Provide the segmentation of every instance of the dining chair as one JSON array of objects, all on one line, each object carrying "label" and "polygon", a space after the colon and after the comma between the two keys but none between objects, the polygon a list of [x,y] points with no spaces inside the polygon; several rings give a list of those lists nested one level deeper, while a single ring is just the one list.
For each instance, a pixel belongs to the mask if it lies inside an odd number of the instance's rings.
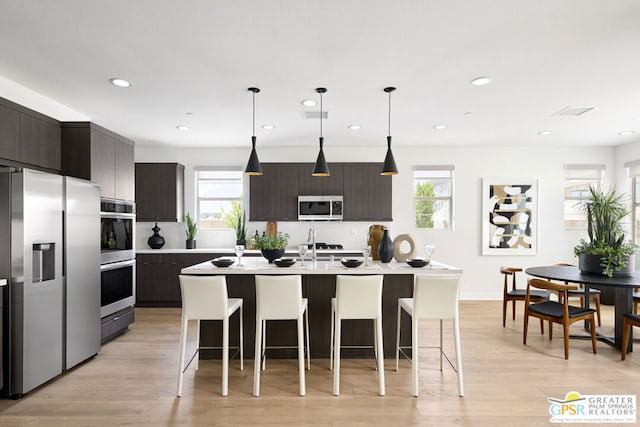
[{"label": "dining chair", "polygon": [[[178,397],[182,396],[184,373],[195,357],[195,370],[198,371],[198,354],[201,349],[222,349],[222,396],[228,396],[229,333],[229,317],[239,310],[239,337],[240,369],[243,370],[243,300],[239,298],[228,298],[226,280],[225,276],[199,276],[179,275],[179,279],[182,299],[182,307],[178,381],[177,392]],[[222,320],[223,334],[222,347],[200,347],[200,320]],[[188,320],[197,320],[196,350],[185,367],[185,358],[188,324]]]},{"label": "dining chair", "polygon": [[[576,285],[563,284],[547,280],[531,278],[527,283],[525,302],[525,310],[523,340],[523,344],[526,345],[528,325],[529,317],[536,317],[540,319],[549,321],[549,340],[552,340],[553,332],[552,323],[557,323],[563,325],[564,341],[564,355],[567,360],[569,356],[569,329],[571,324],[583,320],[588,320],[590,323],[590,328],[593,353],[596,353],[596,344],[595,321],[594,316],[595,310],[582,307],[569,306],[568,301],[567,291],[571,289],[577,289]],[[563,293],[562,303],[554,301],[545,301],[532,303],[531,296],[532,287],[534,288]]]},{"label": "dining chair", "polygon": [[[517,288],[516,281],[516,273],[522,272],[522,268],[505,266],[500,266],[500,273],[504,275],[503,292],[503,327],[506,327],[506,321],[507,305],[510,300],[512,303],[512,315],[514,322],[516,317],[516,301],[524,301],[525,299],[526,290]],[[531,294],[531,301],[538,302],[550,300],[550,292],[547,291],[533,290]],[[541,333],[544,333],[544,324],[541,319],[540,324]],[[511,279],[511,289],[509,289],[509,276]]]},{"label": "dining chair", "polygon": [[[594,288],[589,288],[589,300],[594,302],[596,307],[596,314],[597,318],[598,326],[601,326],[601,312],[600,308],[601,298],[601,290]],[[581,307],[585,307],[585,296],[586,292],[583,284],[579,284],[578,289],[574,290],[568,290],[567,293],[570,298],[573,297],[579,298]],[[575,265],[566,263],[557,263],[553,266],[566,266],[575,267]],[[563,293],[559,291],[558,296],[559,302],[562,302]]]},{"label": "dining chair", "polygon": [[[419,397],[419,356],[418,352],[420,348],[434,348],[432,347],[419,347],[419,321],[425,319],[436,319],[440,321],[440,339],[438,348],[440,353],[440,370],[443,371],[443,356],[458,375],[458,393],[461,398],[464,394],[459,324],[459,293],[461,274],[444,274],[440,275],[415,275],[413,298],[398,298],[398,309],[396,341],[396,372],[398,368],[400,351],[412,362],[412,392],[415,397]],[[412,335],[411,358],[408,358],[400,346],[401,316],[403,309],[411,318],[411,331]],[[443,319],[452,319],[456,358],[455,367],[443,350]]]},{"label": "dining chair", "polygon": [[623,330],[623,337],[621,349],[621,359],[625,360],[630,337],[631,329],[632,326],[640,327],[640,315],[626,313],[622,316],[624,317]]},{"label": "dining chair", "polygon": [[371,319],[374,323],[374,344],[376,363],[379,380],[379,395],[385,396],[384,359],[382,324],[382,299],[383,275],[367,275],[363,276],[347,275],[336,275],[336,297],[331,299],[331,345],[330,368],[334,369],[333,392],[335,396],[339,396],[341,337],[342,320],[357,319]]},{"label": "dining chair", "polygon": [[[302,297],[302,280],[300,275],[255,275],[256,295],[256,322],[254,368],[254,387],[253,392],[254,396],[260,396],[260,372],[265,369],[267,344],[266,322],[270,320],[297,320],[297,338],[299,381],[299,393],[301,397],[306,394],[305,375],[305,352],[304,329],[306,329],[306,342],[307,368],[310,369],[310,358],[308,312],[308,299]],[[307,327],[303,329],[303,319]],[[286,348],[280,346],[276,348]]]}]

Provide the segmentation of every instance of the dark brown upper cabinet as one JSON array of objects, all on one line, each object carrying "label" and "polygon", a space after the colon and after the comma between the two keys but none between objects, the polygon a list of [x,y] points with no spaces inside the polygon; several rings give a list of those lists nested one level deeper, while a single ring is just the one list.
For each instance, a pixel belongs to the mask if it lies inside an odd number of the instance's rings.
[{"label": "dark brown upper cabinet", "polygon": [[134,142],[93,123],[87,122],[62,122],[62,168],[63,174],[92,181],[100,186],[101,197],[133,201],[135,197],[134,180]]},{"label": "dark brown upper cabinet", "polygon": [[135,196],[137,208],[136,219],[141,222],[145,221],[182,222],[184,218],[184,166],[177,163],[135,163]]},{"label": "dark brown upper cabinet", "polygon": [[298,164],[292,163],[262,163],[263,175],[250,177],[250,198],[249,221],[297,221],[298,172]]},{"label": "dark brown upper cabinet", "polygon": [[61,156],[61,128],[59,122],[51,118],[4,99],[0,98],[0,157],[17,166],[24,166],[56,173],[60,173],[62,167]]},{"label": "dark brown upper cabinet", "polygon": [[250,177],[250,221],[297,221],[297,195],[344,195],[344,221],[392,221],[392,176],[380,176],[381,163],[329,163],[331,176],[327,177],[312,177],[314,163],[262,163],[263,175]]}]

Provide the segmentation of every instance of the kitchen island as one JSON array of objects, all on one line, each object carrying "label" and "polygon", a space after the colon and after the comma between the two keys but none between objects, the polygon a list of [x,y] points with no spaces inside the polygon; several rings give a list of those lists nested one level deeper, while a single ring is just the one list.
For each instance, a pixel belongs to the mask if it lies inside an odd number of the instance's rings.
[{"label": "kitchen island", "polygon": [[[278,267],[262,258],[242,258],[243,265],[220,268],[207,261],[181,269],[181,275],[226,275],[229,298],[244,298],[244,338],[245,358],[253,358],[255,327],[255,288],[254,275],[259,274],[302,274],[303,296],[309,299],[310,350],[312,358],[328,358],[330,346],[330,299],[335,296],[336,274],[370,275],[375,274],[384,274],[382,303],[384,351],[386,359],[395,357],[395,341],[398,298],[412,296],[414,274],[432,275],[454,273],[462,273],[461,269],[437,262],[423,268],[413,268],[408,265],[394,262],[384,264],[377,261],[355,268],[346,268],[337,261],[306,261],[304,267],[299,261],[291,267]],[[343,345],[373,345],[373,322],[368,320],[348,320],[344,325],[342,335]],[[272,321],[267,324],[268,346],[296,345],[296,335],[295,322],[283,321]],[[203,321],[200,338],[202,346],[219,346],[221,341],[221,321]],[[373,357],[373,349],[350,349],[344,348],[343,357],[350,358]],[[402,322],[403,335],[401,345],[410,345],[410,318],[403,315]],[[275,350],[268,353],[269,358],[297,358],[296,350]],[[201,358],[221,357],[218,351],[201,351]],[[238,346],[238,335],[230,332],[230,346]],[[230,330],[237,330],[238,321],[235,316],[231,321]]]}]

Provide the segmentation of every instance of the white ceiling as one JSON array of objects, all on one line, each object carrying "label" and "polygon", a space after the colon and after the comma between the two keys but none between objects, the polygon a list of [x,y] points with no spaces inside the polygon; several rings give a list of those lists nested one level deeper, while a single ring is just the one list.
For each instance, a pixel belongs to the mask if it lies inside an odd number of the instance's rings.
[{"label": "white ceiling", "polygon": [[[328,89],[323,103],[330,116],[323,126],[326,146],[384,145],[387,128],[387,97],[382,88],[393,85],[391,134],[395,145],[613,145],[640,140],[640,0],[395,0],[227,0],[121,0],[99,1],[73,0],[0,0],[0,75],[59,102],[106,127],[146,145],[205,146],[249,146],[251,133],[251,85],[263,89],[256,97],[256,131],[259,146],[303,145],[316,148],[320,121],[303,119],[303,112],[320,108],[301,106],[302,99],[319,99],[314,89],[321,85]],[[580,117],[560,117],[553,114],[568,106],[596,108]],[[108,83],[113,76],[130,80],[134,85],[126,90]],[[468,83],[477,76],[491,76],[492,83],[480,88]],[[176,130],[178,124],[192,127],[188,133]],[[349,124],[361,124],[359,132],[346,129]],[[276,130],[262,130],[262,124],[275,124]],[[442,123],[449,127],[437,132],[432,126]],[[553,130],[552,136],[538,136],[541,130]],[[636,130],[632,136],[618,136],[618,132]]]}]

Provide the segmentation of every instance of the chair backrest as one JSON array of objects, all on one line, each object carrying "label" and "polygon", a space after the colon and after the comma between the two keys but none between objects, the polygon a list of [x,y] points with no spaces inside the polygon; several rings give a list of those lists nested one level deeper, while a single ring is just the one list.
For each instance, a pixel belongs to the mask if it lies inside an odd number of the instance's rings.
[{"label": "chair backrest", "polygon": [[343,318],[364,319],[381,317],[383,279],[383,275],[368,275],[364,276],[344,275],[336,275],[336,316]]},{"label": "chair backrest", "polygon": [[269,319],[276,320],[295,319],[301,314],[302,308],[302,280],[300,275],[285,275],[281,276],[275,275],[255,275],[256,295],[256,308],[257,316],[264,319]]},{"label": "chair backrest", "polygon": [[508,292],[508,279],[511,275],[512,278],[511,289],[514,290],[516,289],[516,272],[522,272],[522,268],[517,267],[501,266],[500,269],[500,273],[504,275],[504,292]]},{"label": "chair backrest", "polygon": [[578,290],[578,285],[563,284],[555,282],[548,280],[539,279],[535,278],[530,278],[527,283],[528,283],[527,290],[531,287],[553,291]]},{"label": "chair backrest", "polygon": [[179,275],[180,284],[182,299],[182,315],[188,319],[222,319],[227,315],[228,299],[226,279],[225,276],[199,276]]},{"label": "chair backrest", "polygon": [[414,282],[414,312],[413,316],[417,319],[444,319],[455,318],[458,312],[458,304],[461,274],[442,274],[440,275],[416,275]]}]

